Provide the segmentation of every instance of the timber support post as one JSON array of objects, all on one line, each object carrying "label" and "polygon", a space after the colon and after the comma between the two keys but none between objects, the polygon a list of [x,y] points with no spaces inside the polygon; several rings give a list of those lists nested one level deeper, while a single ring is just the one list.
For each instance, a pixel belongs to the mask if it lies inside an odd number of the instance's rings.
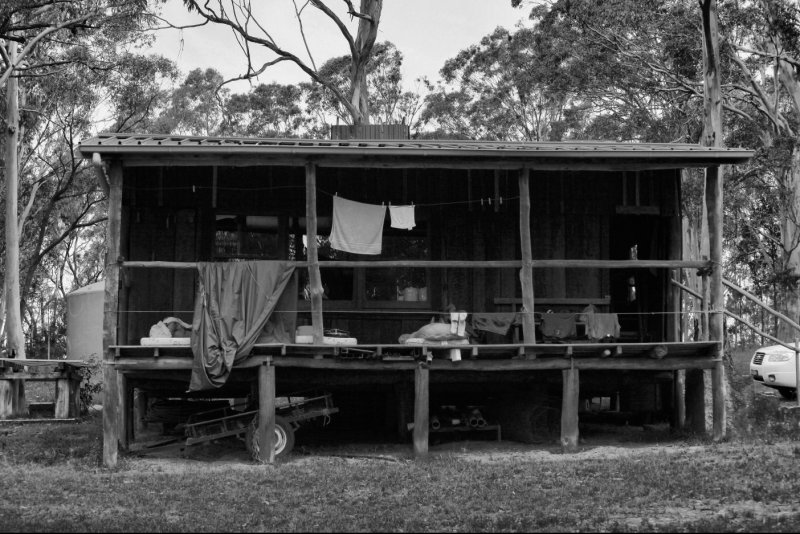
[{"label": "timber support post", "polygon": [[103,382],[104,386],[103,399],[103,462],[106,467],[113,468],[117,467],[117,460],[120,434],[119,429],[119,403],[117,371],[114,366],[114,354],[110,347],[117,343],[117,334],[119,275],[120,269],[118,261],[120,250],[122,186],[122,166],[120,161],[113,161],[109,178],[108,219],[106,237],[107,249],[105,263],[105,283],[103,333]]},{"label": "timber support post", "polygon": [[323,322],[323,295],[324,291],[321,278],[318,256],[317,233],[316,171],[316,166],[312,163],[307,163],[305,168],[306,172],[306,221],[307,253],[311,307],[311,319],[313,331],[314,344],[322,344],[324,335]]},{"label": "timber support post", "polygon": [[258,422],[257,430],[259,447],[258,454],[258,459],[263,462],[273,463],[275,460],[275,399],[276,395],[275,374],[275,367],[268,361],[258,368],[259,401]]},{"label": "timber support post", "polygon": [[726,382],[724,376],[724,298],[722,278],[723,187],[723,174],[719,166],[713,166],[706,169],[706,202],[709,232],[709,256],[711,267],[709,286],[709,340],[717,342],[716,364],[711,372],[713,427],[713,440],[722,440],[726,434],[726,409],[725,405],[726,391]]},{"label": "timber support post", "polygon": [[129,381],[127,375],[123,372],[117,372],[118,384],[118,401],[119,411],[118,415],[119,433],[119,438],[120,448],[124,451],[128,451],[129,447],[129,441],[132,434],[131,429],[132,419],[131,415],[132,407],[132,398],[129,389]]},{"label": "timber support post", "polygon": [[428,452],[429,438],[429,367],[425,364],[419,363],[415,369],[414,380],[415,387],[414,396],[414,416],[413,439],[413,451],[415,457],[422,457],[427,456]]},{"label": "timber support post", "polygon": [[533,262],[530,223],[530,213],[531,209],[530,196],[530,169],[524,168],[519,171],[518,182],[520,205],[519,221],[520,229],[520,239],[522,266],[520,272],[520,277],[523,309],[522,314],[522,326],[524,343],[529,344],[536,343],[535,334],[534,309],[535,304],[532,268]]},{"label": "timber support post", "polygon": [[565,452],[573,452],[577,449],[579,437],[579,419],[578,415],[579,407],[579,370],[573,367],[562,371],[563,387],[561,417],[561,445]]}]

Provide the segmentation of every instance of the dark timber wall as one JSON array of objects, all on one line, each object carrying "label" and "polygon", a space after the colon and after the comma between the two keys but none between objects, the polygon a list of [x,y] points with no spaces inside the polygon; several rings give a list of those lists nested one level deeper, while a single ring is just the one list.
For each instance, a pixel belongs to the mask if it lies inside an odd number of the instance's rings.
[{"label": "dark timber wall", "polygon": [[[214,225],[217,214],[282,216],[284,221],[279,239],[295,244],[282,246],[279,258],[291,258],[301,248],[305,209],[304,172],[302,168],[277,167],[144,167],[125,169],[121,253],[126,260],[214,261]],[[678,215],[677,172],[533,172],[531,186],[533,258],[538,259],[628,259],[632,245],[636,245],[639,260],[668,258],[671,220]],[[331,216],[333,194],[364,203],[415,204],[418,226],[425,231],[430,260],[504,260],[520,258],[517,173],[426,169],[318,169],[318,215],[322,221]],[[511,304],[496,300],[520,297],[518,269],[446,269],[428,269],[428,302],[394,303],[357,310],[359,283],[354,284],[353,298],[325,301],[325,327],[346,328],[363,343],[395,342],[400,334],[415,330],[450,303],[469,312],[511,310]],[[533,277],[538,311],[580,311],[588,298],[606,310],[629,314],[622,329],[653,340],[664,339],[665,317],[637,315],[647,311],[666,311],[667,272],[639,272],[635,279],[638,301],[634,306],[626,300],[631,272],[595,269],[536,269]],[[194,271],[165,269],[127,269],[122,276],[120,343],[135,343],[148,334],[151,325],[169,315],[191,321],[195,286]],[[328,270],[328,281],[343,274]],[[330,229],[321,226],[320,235],[327,235]],[[302,298],[298,308],[309,309]],[[297,323],[308,322],[302,313]]]}]

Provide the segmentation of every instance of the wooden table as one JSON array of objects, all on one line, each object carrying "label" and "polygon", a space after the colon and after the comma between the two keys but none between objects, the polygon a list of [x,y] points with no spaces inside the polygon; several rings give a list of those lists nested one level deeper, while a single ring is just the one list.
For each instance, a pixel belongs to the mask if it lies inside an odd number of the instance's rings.
[{"label": "wooden table", "polygon": [[16,382],[21,381],[54,381],[56,385],[56,395],[54,417],[59,420],[78,416],[80,411],[80,392],[81,376],[77,373],[78,369],[90,365],[86,362],[81,360],[12,359],[8,358],[0,358],[0,419],[6,419],[20,415],[16,406]]}]

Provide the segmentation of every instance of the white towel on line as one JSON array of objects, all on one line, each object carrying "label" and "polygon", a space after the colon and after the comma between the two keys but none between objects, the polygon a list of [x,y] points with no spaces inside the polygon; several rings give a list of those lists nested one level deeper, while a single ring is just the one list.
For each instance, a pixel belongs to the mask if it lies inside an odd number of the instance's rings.
[{"label": "white towel on line", "polygon": [[415,226],[415,213],[413,205],[407,206],[391,206],[390,204],[389,209],[392,228],[405,229],[412,230]]},{"label": "white towel on line", "polygon": [[382,243],[382,234],[386,211],[386,207],[361,203],[334,196],[333,201],[333,212],[332,229],[330,237],[331,248],[359,254],[377,255],[381,253]]}]

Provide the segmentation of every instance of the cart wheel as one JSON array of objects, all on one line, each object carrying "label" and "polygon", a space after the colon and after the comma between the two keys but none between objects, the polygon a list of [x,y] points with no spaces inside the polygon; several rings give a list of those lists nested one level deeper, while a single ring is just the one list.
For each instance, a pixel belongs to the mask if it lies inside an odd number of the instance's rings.
[{"label": "cart wheel", "polygon": [[[276,460],[286,458],[293,448],[295,440],[294,431],[290,424],[282,416],[276,416],[275,423],[275,456]],[[253,460],[259,461],[260,446],[257,432],[258,416],[255,416],[248,427],[245,441],[246,447]]]}]

